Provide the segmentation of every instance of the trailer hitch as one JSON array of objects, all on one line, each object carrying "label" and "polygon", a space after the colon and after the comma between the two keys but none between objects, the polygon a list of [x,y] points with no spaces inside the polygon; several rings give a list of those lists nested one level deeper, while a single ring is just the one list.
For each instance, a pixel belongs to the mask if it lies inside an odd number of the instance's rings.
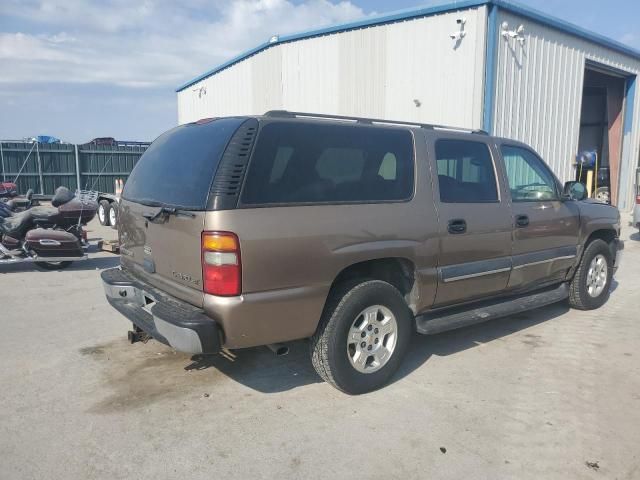
[{"label": "trailer hitch", "polygon": [[147,343],[151,338],[151,336],[139,328],[135,326],[133,331],[128,331],[128,334],[127,334],[129,342],[132,344],[139,342]]}]

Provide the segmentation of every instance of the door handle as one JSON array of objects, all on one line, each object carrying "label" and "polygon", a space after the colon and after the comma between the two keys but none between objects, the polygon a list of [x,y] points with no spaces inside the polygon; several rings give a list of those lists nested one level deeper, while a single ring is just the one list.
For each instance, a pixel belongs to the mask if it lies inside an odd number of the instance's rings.
[{"label": "door handle", "polygon": [[466,221],[463,219],[453,219],[448,222],[448,232],[451,234],[461,234],[466,232],[467,226]]},{"label": "door handle", "polygon": [[517,227],[520,228],[527,227],[529,224],[529,217],[526,215],[518,215],[516,216],[516,220],[515,222]]}]

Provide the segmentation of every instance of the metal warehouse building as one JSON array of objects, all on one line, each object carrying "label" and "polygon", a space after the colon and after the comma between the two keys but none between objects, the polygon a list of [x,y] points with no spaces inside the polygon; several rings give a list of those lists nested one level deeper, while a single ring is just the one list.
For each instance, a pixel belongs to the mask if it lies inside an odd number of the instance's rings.
[{"label": "metal warehouse building", "polygon": [[635,95],[637,75],[640,71],[640,52],[566,22],[505,0],[468,0],[440,6],[411,10],[289,36],[276,37],[177,88],[179,124],[205,117],[263,113],[268,110],[279,109],[443,124],[468,128],[480,128],[497,135],[524,141],[534,147],[548,162],[562,181],[576,179],[575,154],[588,150],[598,151],[599,165],[608,167],[611,200],[622,210],[631,209],[640,142],[640,95]]}]

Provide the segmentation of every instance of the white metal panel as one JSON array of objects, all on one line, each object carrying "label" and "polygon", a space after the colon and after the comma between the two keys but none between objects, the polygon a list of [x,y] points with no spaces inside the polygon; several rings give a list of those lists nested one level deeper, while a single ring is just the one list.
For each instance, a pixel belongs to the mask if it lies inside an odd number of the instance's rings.
[{"label": "white metal panel", "polygon": [[376,28],[369,28],[362,30],[342,33],[339,37],[339,69],[340,75],[338,93],[338,112],[346,115],[365,116],[373,118],[384,118],[386,114],[385,110],[387,90],[387,27],[381,26]]},{"label": "white metal panel", "polygon": [[180,124],[197,120],[202,118],[235,115],[241,112],[245,114],[258,113],[253,111],[253,80],[252,73],[254,62],[244,61],[236,65],[231,69],[223,70],[216,75],[203,80],[178,93],[179,115],[178,120]]},{"label": "white metal panel", "polygon": [[[374,26],[275,45],[191,86],[178,94],[179,123],[183,123],[207,116],[214,116],[262,113],[270,108],[428,122],[475,128],[481,127],[483,98],[486,20],[487,8],[482,6],[477,8]],[[457,46],[449,35],[458,29],[457,18],[466,18],[465,37]],[[201,86],[206,88],[206,96],[199,93]]]},{"label": "white metal panel", "polygon": [[338,109],[339,67],[339,38],[341,33],[325,36],[307,39],[284,44],[277,47],[282,53],[282,104],[272,107],[296,111],[305,111],[317,113],[337,113]]},{"label": "white metal panel", "polygon": [[[486,7],[436,16],[410,22],[387,25],[387,75],[386,118],[403,119],[465,127],[480,128],[481,124],[484,77],[484,61],[486,21]],[[459,28],[456,23],[457,18],[466,18],[467,22],[465,26],[466,35],[458,45],[448,36]],[[418,101],[420,106],[416,107],[414,100]]]},{"label": "white metal panel", "polygon": [[[252,82],[251,86],[252,100],[251,110],[243,113],[248,114],[261,114],[268,110],[282,105],[282,57],[281,52],[277,49],[269,49],[254,57],[251,62],[252,66]],[[240,113],[237,109],[234,113]]]},{"label": "white metal panel", "polygon": [[[591,61],[635,75],[640,71],[640,61],[585,40],[501,10],[497,22],[507,22],[511,30],[523,24],[525,28],[525,41],[522,45],[514,39],[499,38],[496,78],[493,132],[497,135],[520,140],[534,147],[550,165],[562,181],[573,179],[575,174],[573,165],[578,146],[585,61]],[[621,168],[619,207],[623,210],[631,209],[633,173],[638,157],[640,142],[639,129],[640,95],[636,94],[632,133],[624,138]]]}]

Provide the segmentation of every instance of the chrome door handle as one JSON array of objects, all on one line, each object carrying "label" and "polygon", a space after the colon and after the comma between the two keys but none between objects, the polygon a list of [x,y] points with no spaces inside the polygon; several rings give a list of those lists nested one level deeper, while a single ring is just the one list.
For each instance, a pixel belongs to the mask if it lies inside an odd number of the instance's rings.
[{"label": "chrome door handle", "polygon": [[529,217],[526,215],[518,215],[516,216],[516,220],[515,222],[517,227],[520,228],[527,227],[529,224]]},{"label": "chrome door handle", "polygon": [[451,234],[461,234],[466,232],[467,226],[466,221],[463,219],[453,219],[448,222],[448,232]]}]

